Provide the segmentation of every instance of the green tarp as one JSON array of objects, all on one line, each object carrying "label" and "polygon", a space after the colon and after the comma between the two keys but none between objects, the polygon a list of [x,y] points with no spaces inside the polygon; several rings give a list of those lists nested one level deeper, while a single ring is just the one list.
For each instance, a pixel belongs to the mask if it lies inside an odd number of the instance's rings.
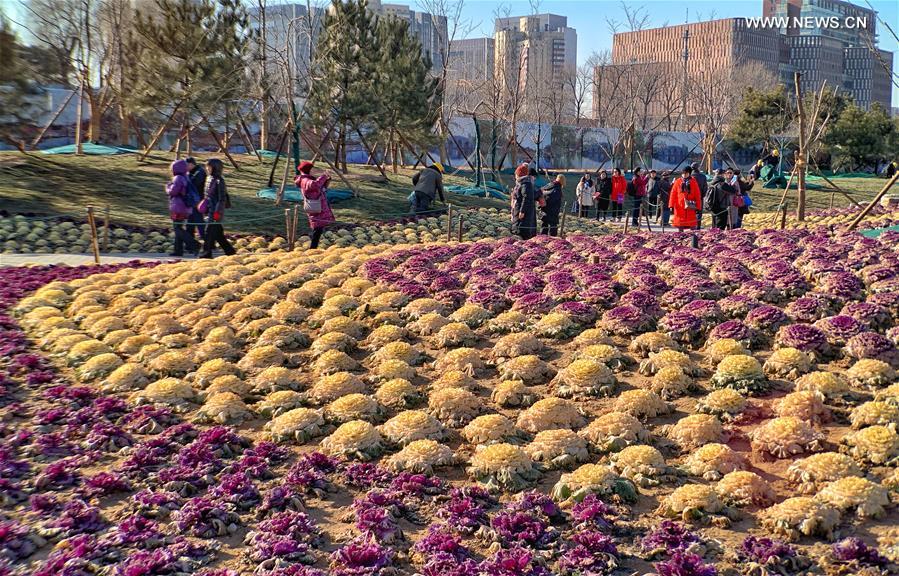
[{"label": "green tarp", "polygon": [[891,227],[871,229],[861,231],[860,234],[866,237],[871,238],[875,238],[879,236],[885,232],[899,232],[899,225],[891,226]]},{"label": "green tarp", "polygon": [[[129,147],[119,146],[112,146],[90,143],[84,143],[82,146],[83,153],[87,155],[116,155],[123,154],[134,153],[138,150]],[[76,154],[76,146],[72,144],[41,150],[41,154],[53,155],[72,154]]]},{"label": "green tarp", "polygon": [[457,194],[471,196],[487,197],[505,200],[509,198],[496,183],[488,182],[486,186],[482,187],[449,185],[445,186],[445,191]]},{"label": "green tarp", "polygon": [[[333,203],[348,199],[353,197],[353,193],[351,190],[339,189],[328,189],[327,196],[329,203]],[[298,203],[302,202],[303,198],[301,192],[295,187],[285,187],[283,201]],[[277,198],[278,189],[273,187],[260,189],[257,193],[257,197],[273,200]]]}]

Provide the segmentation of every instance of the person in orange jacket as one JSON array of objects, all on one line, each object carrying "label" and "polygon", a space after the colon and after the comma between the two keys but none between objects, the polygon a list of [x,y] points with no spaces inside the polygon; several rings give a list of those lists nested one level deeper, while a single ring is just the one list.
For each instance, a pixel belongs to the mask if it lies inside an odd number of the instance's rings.
[{"label": "person in orange jacket", "polygon": [[623,208],[627,185],[627,181],[619,168],[614,168],[612,178],[611,212],[614,218],[620,221],[623,215]]},{"label": "person in orange jacket", "polygon": [[695,229],[697,225],[697,212],[702,209],[702,202],[699,184],[692,176],[692,168],[688,166],[683,169],[681,178],[676,179],[672,186],[669,198],[669,206],[674,214],[672,225],[682,231],[686,229]]}]

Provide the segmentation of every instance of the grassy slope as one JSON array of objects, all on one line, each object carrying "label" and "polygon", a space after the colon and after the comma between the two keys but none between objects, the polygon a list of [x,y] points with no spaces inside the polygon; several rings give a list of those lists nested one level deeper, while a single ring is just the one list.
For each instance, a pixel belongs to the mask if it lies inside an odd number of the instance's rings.
[{"label": "grassy slope", "polygon": [[[125,224],[167,226],[169,222],[163,184],[167,181],[170,156],[157,155],[140,164],[134,155],[101,157],[47,156],[38,154],[26,157],[17,152],[0,153],[0,207],[6,211],[85,218],[87,205],[92,204],[100,211],[109,204],[114,222]],[[226,172],[235,207],[229,214],[230,230],[251,233],[281,233],[284,226],[284,211],[268,200],[256,198],[256,191],[266,185],[271,165],[269,160],[260,166],[255,157],[239,156],[240,172],[227,165]],[[396,219],[407,213],[408,207],[406,199],[411,188],[410,177],[415,171],[403,168],[386,183],[376,182],[380,175],[374,167],[352,166],[348,177],[360,191],[362,197],[335,204],[337,219],[343,222],[351,222]],[[837,183],[861,201],[871,199],[885,182],[881,179],[841,179]],[[756,211],[770,210],[778,204],[782,191],[757,188],[752,192]],[[505,202],[480,198],[451,195],[449,199],[456,206],[505,208]],[[831,193],[829,188],[809,191],[809,210],[828,208]],[[565,198],[571,203],[578,178],[577,174],[568,174]],[[471,185],[465,172],[447,176],[447,184]],[[834,206],[846,206],[847,200],[837,193]],[[795,191],[789,195],[791,209],[795,207]],[[279,164],[276,184],[280,182],[283,164]],[[344,186],[335,178],[334,187]]]},{"label": "grassy slope", "polygon": [[[115,223],[151,226],[168,226],[167,202],[163,188],[170,175],[168,168],[170,158],[159,156],[139,164],[135,155],[78,157],[34,155],[26,157],[18,153],[0,153],[0,208],[12,213],[32,213],[40,215],[61,215],[84,220],[86,216],[86,206],[93,205],[101,212],[108,205]],[[256,198],[256,192],[267,184],[271,163],[259,164],[255,157],[237,156],[240,172],[226,164],[226,175],[234,206],[228,216],[230,230],[251,233],[282,233],[284,225],[284,211],[269,200]],[[390,182],[378,183],[380,175],[374,167],[352,166],[348,177],[362,197],[334,204],[337,219],[343,222],[357,222],[361,220],[386,220],[400,217],[408,212],[407,196],[411,190],[412,169],[402,169],[395,175],[388,171]],[[458,206],[477,207],[506,207],[504,202],[473,197],[450,195],[449,201]],[[465,185],[469,182],[459,176],[448,176],[447,183]],[[276,186],[281,182],[284,159],[277,167]],[[335,177],[332,186],[343,189],[343,183]]]}]

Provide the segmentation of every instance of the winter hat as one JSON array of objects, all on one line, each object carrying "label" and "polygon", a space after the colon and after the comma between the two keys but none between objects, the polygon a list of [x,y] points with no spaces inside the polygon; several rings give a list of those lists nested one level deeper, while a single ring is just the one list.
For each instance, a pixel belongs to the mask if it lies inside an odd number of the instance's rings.
[{"label": "winter hat", "polygon": [[309,174],[314,166],[313,162],[307,161],[301,161],[297,168],[298,172],[305,174]]},{"label": "winter hat", "polygon": [[444,168],[441,162],[433,162],[432,167],[436,168],[441,174],[444,173]]},{"label": "winter hat", "polygon": [[522,163],[516,168],[515,173],[516,178],[527,176],[529,173],[529,165],[526,163]]},{"label": "winter hat", "polygon": [[173,175],[183,175],[187,173],[187,163],[184,159],[180,159],[175,161],[171,163],[171,170]]}]

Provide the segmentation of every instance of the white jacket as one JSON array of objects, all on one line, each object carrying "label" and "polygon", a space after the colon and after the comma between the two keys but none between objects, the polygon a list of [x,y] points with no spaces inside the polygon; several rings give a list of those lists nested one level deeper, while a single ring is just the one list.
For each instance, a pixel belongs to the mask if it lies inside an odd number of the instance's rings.
[{"label": "white jacket", "polygon": [[578,185],[577,185],[578,201],[581,206],[593,206],[594,200],[593,201],[594,186],[591,180],[588,184],[583,181],[579,181]]}]

